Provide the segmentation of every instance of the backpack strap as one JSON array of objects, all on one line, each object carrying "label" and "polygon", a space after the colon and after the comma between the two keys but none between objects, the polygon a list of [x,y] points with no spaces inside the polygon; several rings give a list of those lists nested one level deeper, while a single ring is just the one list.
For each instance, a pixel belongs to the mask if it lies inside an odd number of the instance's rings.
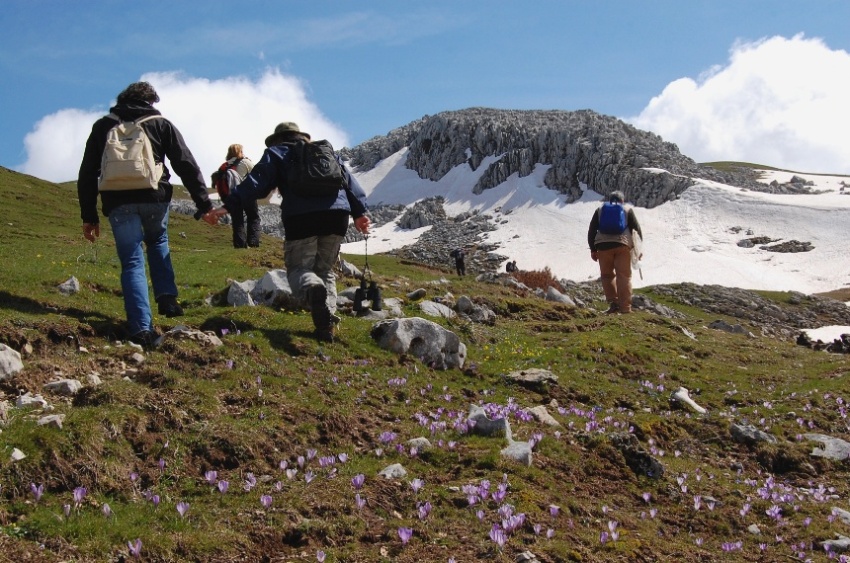
[{"label": "backpack strap", "polygon": [[[157,118],[162,118],[162,115],[150,115],[134,120],[130,120],[137,124],[140,124],[149,120]],[[125,122],[116,114],[111,112],[105,116],[120,123]]]},{"label": "backpack strap", "polygon": [[162,118],[162,116],[160,115],[150,115],[145,117],[134,120],[137,125],[148,121],[154,119],[158,118]]}]

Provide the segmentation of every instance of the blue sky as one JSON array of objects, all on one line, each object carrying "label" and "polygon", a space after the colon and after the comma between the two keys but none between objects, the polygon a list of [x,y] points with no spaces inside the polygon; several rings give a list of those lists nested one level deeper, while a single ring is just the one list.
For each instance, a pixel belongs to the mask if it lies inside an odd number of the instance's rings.
[{"label": "blue sky", "polygon": [[850,85],[850,2],[839,0],[592,1],[504,0],[319,2],[121,1],[3,0],[5,30],[0,36],[2,131],[0,165],[56,181],[74,179],[91,122],[106,111],[120,89],[143,77],[155,84],[163,100],[157,107],[182,130],[203,169],[213,171],[231,142],[241,142],[258,159],[264,138],[279,121],[294,120],[316,137],[351,146],[429,114],[475,106],[515,109],[588,109],[625,119],[678,144],[683,153],[699,161],[734,159],[815,172],[850,173],[850,105],[846,101]]}]

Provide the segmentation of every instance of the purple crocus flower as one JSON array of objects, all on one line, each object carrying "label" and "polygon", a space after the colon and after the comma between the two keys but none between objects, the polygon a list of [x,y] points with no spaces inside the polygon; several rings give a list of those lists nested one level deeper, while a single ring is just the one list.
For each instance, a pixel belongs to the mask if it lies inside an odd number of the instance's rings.
[{"label": "purple crocus flower", "polygon": [[229,486],[229,482],[225,480],[222,480],[218,482],[217,486],[220,492],[223,494],[227,492]]},{"label": "purple crocus flower", "polygon": [[271,506],[273,498],[269,495],[263,495],[260,497],[260,501],[263,506],[263,507],[268,508]]},{"label": "purple crocus flower", "polygon": [[158,466],[161,472],[164,471],[164,470],[166,463],[164,459],[162,458],[160,458],[158,462]]},{"label": "purple crocus flower", "polygon": [[75,506],[79,507],[85,497],[87,493],[87,489],[84,487],[76,487],[73,492],[73,497],[75,504]]},{"label": "purple crocus flower", "polygon": [[419,493],[418,492],[424,485],[425,484],[423,480],[418,478],[414,478],[410,483],[411,486],[414,492],[415,493]]},{"label": "purple crocus flower", "polygon": [[190,504],[189,503],[181,501],[181,502],[177,503],[176,508],[181,517],[181,518],[186,516],[184,515],[188,512]]},{"label": "purple crocus flower", "polygon": [[63,512],[66,518],[69,517],[71,510],[71,505],[69,504],[64,504],[63,507]]},{"label": "purple crocus flower", "polygon": [[39,501],[43,494],[44,489],[44,485],[40,483],[37,487],[34,483],[31,483],[30,489],[34,497],[36,502],[40,502]]},{"label": "purple crocus flower", "polygon": [[398,527],[398,534],[403,544],[406,545],[412,537],[413,533],[412,528],[404,527]]},{"label": "purple crocus flower", "polygon": [[507,536],[504,530],[500,528],[498,524],[493,524],[493,525],[489,533],[489,538],[501,548],[503,547],[507,540]]},{"label": "purple crocus flower", "polygon": [[341,453],[337,455],[337,457],[341,464],[342,463],[346,463],[348,459],[348,454],[344,453]]},{"label": "purple crocus flower", "polygon": [[316,555],[318,563],[322,563],[326,560],[326,555],[324,551],[320,550],[318,550]]},{"label": "purple crocus flower", "polygon": [[550,515],[553,517],[557,517],[560,511],[560,507],[556,505],[550,505],[549,508]]},{"label": "purple crocus flower", "polygon": [[158,505],[160,502],[160,496],[155,494],[153,495],[152,495],[150,499],[154,506],[154,507],[158,507]]},{"label": "purple crocus flower", "polygon": [[307,470],[304,475],[306,483],[310,483],[314,478],[315,476],[314,474],[311,470]]},{"label": "purple crocus flower", "polygon": [[365,474],[357,474],[352,478],[351,483],[355,490],[360,490],[365,482]]},{"label": "purple crocus flower", "polygon": [[142,543],[141,540],[137,538],[136,540],[132,541],[128,541],[127,545],[131,556],[139,559],[141,551],[142,547]]},{"label": "purple crocus flower", "polygon": [[108,518],[112,515],[111,507],[106,503],[105,502],[102,506],[102,511],[104,515]]},{"label": "purple crocus flower", "polygon": [[418,506],[418,516],[420,520],[426,520],[432,510],[432,506],[430,502],[426,501]]},{"label": "purple crocus flower", "polygon": [[366,504],[366,500],[358,493],[359,494],[355,494],[355,503],[358,509],[362,509],[365,505]]},{"label": "purple crocus flower", "polygon": [[215,483],[217,479],[217,471],[213,470],[210,470],[205,472],[205,478],[209,484],[215,484]]}]

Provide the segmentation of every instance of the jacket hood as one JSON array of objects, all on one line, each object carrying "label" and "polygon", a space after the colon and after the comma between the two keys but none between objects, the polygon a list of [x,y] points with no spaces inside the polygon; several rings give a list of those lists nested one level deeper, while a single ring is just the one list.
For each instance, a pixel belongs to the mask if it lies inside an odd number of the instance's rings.
[{"label": "jacket hood", "polygon": [[161,115],[160,111],[154,108],[149,104],[138,102],[132,102],[134,103],[118,104],[110,108],[110,112],[116,115],[123,120],[134,120],[151,115]]}]

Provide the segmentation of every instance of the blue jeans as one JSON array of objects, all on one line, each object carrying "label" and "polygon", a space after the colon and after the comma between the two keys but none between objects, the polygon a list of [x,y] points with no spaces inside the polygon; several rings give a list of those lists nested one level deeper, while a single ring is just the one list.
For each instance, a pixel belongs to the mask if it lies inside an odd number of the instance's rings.
[{"label": "blue jeans", "polygon": [[167,230],[169,213],[169,202],[155,203],[126,204],[113,209],[108,217],[116,244],[116,248],[121,265],[121,282],[128,325],[128,331],[131,336],[146,330],[153,331],[152,317],[145,266],[145,254],[142,249],[143,241],[145,245],[149,270],[155,298],[165,295],[178,295],[169,247]]}]

